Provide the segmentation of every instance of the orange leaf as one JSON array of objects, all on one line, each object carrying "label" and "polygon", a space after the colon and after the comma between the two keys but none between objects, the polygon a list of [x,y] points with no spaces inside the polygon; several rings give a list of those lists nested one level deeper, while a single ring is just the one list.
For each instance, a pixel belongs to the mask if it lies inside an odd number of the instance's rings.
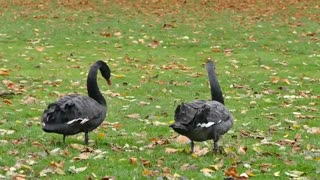
[{"label": "orange leaf", "polygon": [[3,76],[8,76],[10,74],[9,71],[10,70],[4,69],[0,69],[0,75]]},{"label": "orange leaf", "polygon": [[291,84],[289,80],[285,78],[281,80],[283,82],[289,85]]},{"label": "orange leaf", "polygon": [[232,167],[228,168],[225,172],[225,176],[238,177],[238,173],[235,167]]},{"label": "orange leaf", "polygon": [[129,159],[130,164],[134,165],[137,164],[137,158],[131,157]]},{"label": "orange leaf", "polygon": [[41,46],[37,46],[35,49],[37,50],[35,51],[42,52],[45,48]]},{"label": "orange leaf", "polygon": [[13,102],[8,99],[3,99],[3,102],[8,105],[11,105],[12,103]]}]

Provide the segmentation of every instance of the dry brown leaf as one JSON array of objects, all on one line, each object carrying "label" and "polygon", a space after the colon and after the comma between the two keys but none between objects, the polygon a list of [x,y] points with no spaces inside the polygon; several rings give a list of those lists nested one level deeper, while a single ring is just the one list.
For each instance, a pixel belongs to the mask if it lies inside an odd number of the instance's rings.
[{"label": "dry brown leaf", "polygon": [[77,160],[76,161],[89,159],[91,153],[87,152],[84,152],[82,153],[78,156],[73,158],[73,160]]},{"label": "dry brown leaf", "polygon": [[10,74],[9,71],[9,70],[1,68],[0,71],[0,76],[8,76]]},{"label": "dry brown leaf", "polygon": [[129,160],[130,164],[135,165],[137,164],[137,158],[133,157],[130,157]]},{"label": "dry brown leaf", "polygon": [[224,161],[222,158],[219,162],[214,164],[215,165],[210,165],[209,167],[214,170],[217,171],[219,171],[223,166],[224,168]]},{"label": "dry brown leaf", "polygon": [[3,99],[3,102],[8,105],[11,105],[12,103],[12,101],[8,99]]},{"label": "dry brown leaf", "polygon": [[143,166],[146,167],[151,167],[151,162],[150,161],[145,159],[142,159],[140,160]]},{"label": "dry brown leaf", "polygon": [[100,179],[102,180],[116,180],[116,177],[112,176],[105,176]]},{"label": "dry brown leaf", "polygon": [[224,176],[233,177],[238,177],[238,173],[236,167],[231,167],[227,169],[224,174],[226,175]]},{"label": "dry brown leaf", "polygon": [[195,147],[194,152],[194,154],[198,156],[196,157],[207,155],[205,154],[209,154],[207,153],[211,151],[206,147],[202,149],[198,148],[200,149],[196,149]]},{"label": "dry brown leaf", "polygon": [[44,51],[45,48],[41,46],[37,46],[36,48],[35,46],[36,51],[40,52]]},{"label": "dry brown leaf", "polygon": [[198,168],[199,167],[195,164],[191,164],[188,163],[184,164],[180,167],[181,172],[182,171],[191,170],[197,170]]},{"label": "dry brown leaf", "polygon": [[118,31],[119,32],[115,32],[114,35],[114,36],[118,36],[118,37],[122,35],[122,33]]},{"label": "dry brown leaf", "polygon": [[77,150],[81,150],[80,151],[84,149],[84,146],[80,144],[73,143],[69,145],[71,146],[70,147]]},{"label": "dry brown leaf", "polygon": [[291,84],[289,80],[285,78],[284,77],[281,81],[289,85]]},{"label": "dry brown leaf", "polygon": [[127,118],[136,119],[140,118],[140,114],[136,113],[132,114],[126,115]]},{"label": "dry brown leaf", "polygon": [[157,48],[156,47],[160,46],[161,43],[159,41],[155,40],[154,40],[147,45],[153,48]]},{"label": "dry brown leaf", "polygon": [[168,167],[163,167],[162,170],[164,173],[171,174],[171,169]]},{"label": "dry brown leaf", "polygon": [[267,163],[262,163],[260,166],[260,171],[263,172],[269,172],[272,165],[273,164]]},{"label": "dry brown leaf", "polygon": [[169,148],[165,148],[165,152],[169,154],[172,154],[178,152],[178,150],[177,149]]},{"label": "dry brown leaf", "polygon": [[312,127],[308,129],[307,132],[311,134],[320,134],[320,127]]},{"label": "dry brown leaf", "polygon": [[277,84],[279,81],[280,80],[279,77],[275,76],[273,76],[271,77],[271,81],[273,84]]},{"label": "dry brown leaf", "polygon": [[238,154],[244,155],[245,153],[246,155],[246,153],[248,149],[247,147],[241,146],[238,148]]},{"label": "dry brown leaf", "polygon": [[179,144],[187,144],[191,142],[190,139],[185,136],[180,135],[176,137],[175,141]]}]

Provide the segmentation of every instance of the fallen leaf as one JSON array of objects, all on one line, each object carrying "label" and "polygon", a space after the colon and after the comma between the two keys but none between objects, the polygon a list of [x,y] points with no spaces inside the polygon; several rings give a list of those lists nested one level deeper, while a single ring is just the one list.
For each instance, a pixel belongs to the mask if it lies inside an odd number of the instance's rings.
[{"label": "fallen leaf", "polygon": [[132,119],[136,119],[140,118],[140,114],[136,113],[127,115],[125,116]]},{"label": "fallen leaf", "polygon": [[143,176],[153,176],[154,175],[153,172],[147,169],[144,169],[142,173]]},{"label": "fallen leaf", "polygon": [[263,172],[269,172],[272,165],[273,164],[267,163],[264,163],[260,164],[260,171]]},{"label": "fallen leaf", "polygon": [[179,144],[189,144],[191,142],[190,139],[185,136],[180,135],[176,137],[175,141]]},{"label": "fallen leaf", "polygon": [[169,154],[172,154],[178,152],[178,150],[177,149],[169,148],[165,148],[165,152]]},{"label": "fallen leaf", "polygon": [[137,164],[137,158],[131,157],[129,159],[130,164],[135,165]]},{"label": "fallen leaf", "polygon": [[151,167],[151,162],[150,161],[145,159],[141,159],[140,162],[141,160],[141,164],[145,167]]},{"label": "fallen leaf", "polygon": [[278,171],[274,173],[274,176],[279,177],[280,175],[280,171]]},{"label": "fallen leaf", "polygon": [[78,156],[73,158],[73,160],[77,160],[76,161],[89,159],[91,153],[87,152],[84,152],[82,153]]},{"label": "fallen leaf", "polygon": [[12,103],[12,101],[8,99],[3,99],[3,102],[8,105],[11,105]]},{"label": "fallen leaf", "polygon": [[224,172],[225,176],[232,177],[238,177],[238,173],[236,167],[231,167],[229,168]]},{"label": "fallen leaf", "polygon": [[204,168],[199,171],[203,172],[203,174],[207,177],[212,177],[211,173],[215,172],[211,169],[207,168]]},{"label": "fallen leaf", "polygon": [[300,177],[305,174],[304,172],[300,171],[293,170],[291,171],[285,172],[285,174],[292,178],[296,178]]},{"label": "fallen leaf", "polygon": [[238,154],[244,155],[244,153],[245,155],[248,149],[247,147],[239,146],[238,150]]},{"label": "fallen leaf", "polygon": [[79,151],[83,150],[84,146],[80,144],[73,143],[69,145],[71,146],[70,147],[77,150],[81,150]]},{"label": "fallen leaf", "polygon": [[195,148],[194,154],[198,155],[196,156],[198,157],[206,155],[209,151],[210,153],[210,151],[206,146],[205,148],[196,150]]},{"label": "fallen leaf", "polygon": [[320,127],[312,127],[308,129],[307,132],[311,134],[320,134]]},{"label": "fallen leaf", "polygon": [[223,166],[224,168],[224,161],[222,158],[219,162],[214,164],[215,165],[210,165],[209,167],[216,171],[219,171]]},{"label": "fallen leaf", "polygon": [[291,84],[289,80],[285,78],[284,77],[281,81],[289,85]]},{"label": "fallen leaf", "polygon": [[86,170],[88,168],[86,166],[77,168],[74,166],[70,166],[68,170],[69,171],[72,173],[76,174],[82,172]]},{"label": "fallen leaf", "polygon": [[9,70],[2,68],[0,70],[0,76],[8,76],[10,74],[9,71]]},{"label": "fallen leaf", "polygon": [[119,32],[115,32],[114,35],[114,36],[118,36],[118,37],[122,35],[122,33],[118,31]]},{"label": "fallen leaf", "polygon": [[100,179],[102,180],[116,180],[116,177],[112,176],[105,176]]},{"label": "fallen leaf", "polygon": [[37,46],[35,49],[37,50],[35,51],[42,52],[45,48],[41,46]]},{"label": "fallen leaf", "polygon": [[191,170],[197,170],[198,168],[199,167],[195,164],[191,164],[188,163],[184,164],[180,167],[181,172],[182,171]]}]

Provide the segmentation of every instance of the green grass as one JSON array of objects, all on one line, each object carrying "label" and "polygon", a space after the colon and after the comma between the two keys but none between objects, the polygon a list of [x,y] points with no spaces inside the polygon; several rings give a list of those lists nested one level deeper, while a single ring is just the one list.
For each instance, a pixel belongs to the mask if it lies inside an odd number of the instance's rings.
[{"label": "green grass", "polygon": [[[84,5],[74,0],[64,4],[41,1],[11,4],[4,1],[1,5],[0,24],[0,69],[9,71],[9,75],[1,77],[0,92],[14,92],[15,95],[1,97],[0,132],[0,179],[24,176],[28,179],[40,178],[49,179],[85,178],[100,179],[105,176],[113,176],[119,179],[138,179],[162,177],[184,176],[191,180],[207,178],[201,170],[205,168],[212,169],[211,175],[213,179],[223,179],[225,170],[234,165],[239,174],[244,173],[254,175],[250,179],[276,178],[275,173],[279,172],[281,180],[289,178],[285,173],[294,170],[304,172],[302,176],[311,179],[319,177],[319,133],[309,133],[311,127],[319,127],[320,66],[319,41],[319,20],[315,14],[319,9],[315,2],[289,4],[285,2],[276,5],[254,4],[244,4],[232,7],[227,4],[210,2],[206,5],[196,2],[183,3],[174,1],[166,1],[147,4],[141,1],[110,3],[91,3]],[[236,119],[234,126],[221,140],[222,154],[215,155],[211,153],[197,157],[185,152],[190,148],[188,144],[178,144],[175,139],[176,135],[168,126],[173,117],[175,107],[181,102],[187,102],[196,99],[210,99],[207,76],[204,67],[206,57],[212,57],[216,62],[218,76],[225,96],[226,105]],[[90,65],[98,59],[106,60],[111,68],[113,85],[108,87],[99,76],[99,85],[108,102],[108,115],[103,125],[89,134],[91,142],[88,149],[77,150],[73,144],[83,145],[84,134],[67,137],[66,144],[62,144],[62,136],[57,134],[47,134],[42,131],[40,119],[43,111],[49,103],[54,101],[61,95],[72,93],[86,94],[86,74]],[[88,168],[84,171],[72,174],[69,170],[71,166]],[[198,166],[195,170],[181,170],[181,166],[187,163]],[[73,160],[85,150],[90,155],[88,159]],[[42,177],[40,172],[50,167],[54,169],[54,174],[47,172],[47,177]],[[195,144],[212,149],[212,141]],[[260,144],[263,138],[281,146]],[[16,89],[11,89],[4,84],[4,80],[10,80]],[[165,148],[179,149],[177,153],[170,154],[166,153]],[[126,116],[137,112],[141,119],[131,119]],[[216,170],[209,166],[218,164],[222,160],[224,164]],[[154,40],[161,43],[154,48],[149,46]],[[285,144],[284,140],[294,140],[299,139],[293,144]],[[244,153],[238,152],[239,146],[247,149]],[[120,128],[114,128],[112,123],[120,123]],[[156,139],[160,144],[150,147]],[[130,158],[136,158],[137,162],[130,163]],[[64,164],[57,167],[62,171],[55,169],[60,161]],[[163,28],[164,24],[173,25],[168,28]],[[150,104],[141,105],[141,100]]]}]

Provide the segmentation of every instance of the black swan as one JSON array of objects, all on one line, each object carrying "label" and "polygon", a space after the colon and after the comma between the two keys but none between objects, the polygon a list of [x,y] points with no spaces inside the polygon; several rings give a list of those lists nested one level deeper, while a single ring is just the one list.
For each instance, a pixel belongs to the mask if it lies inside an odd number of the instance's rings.
[{"label": "black swan", "polygon": [[214,146],[213,150],[216,154],[219,148],[218,143],[219,138],[229,130],[233,126],[234,120],[231,114],[224,105],[224,100],[221,88],[215,74],[214,68],[214,64],[210,59],[206,64],[211,90],[211,95],[212,101],[201,100],[197,100],[190,103],[183,103],[177,106],[174,119],[175,123],[169,126],[176,132],[187,137],[191,140],[191,152],[195,151],[194,150],[194,141],[205,141],[213,138]]},{"label": "black swan", "polygon": [[88,144],[89,136],[88,138],[88,133],[98,127],[102,123],[106,116],[107,108],[106,101],[98,88],[97,79],[98,68],[102,75],[107,81],[108,84],[111,85],[111,81],[110,79],[111,73],[110,69],[106,63],[99,60],[91,66],[90,70],[87,77],[87,88],[88,96],[76,94],[69,95],[62,97],[55,102],[48,105],[48,108],[44,112],[42,116],[43,131],[50,133],[57,133],[63,135],[63,141],[65,144],[65,139],[67,135],[72,135],[77,134],[81,132],[85,132],[85,144]]}]

